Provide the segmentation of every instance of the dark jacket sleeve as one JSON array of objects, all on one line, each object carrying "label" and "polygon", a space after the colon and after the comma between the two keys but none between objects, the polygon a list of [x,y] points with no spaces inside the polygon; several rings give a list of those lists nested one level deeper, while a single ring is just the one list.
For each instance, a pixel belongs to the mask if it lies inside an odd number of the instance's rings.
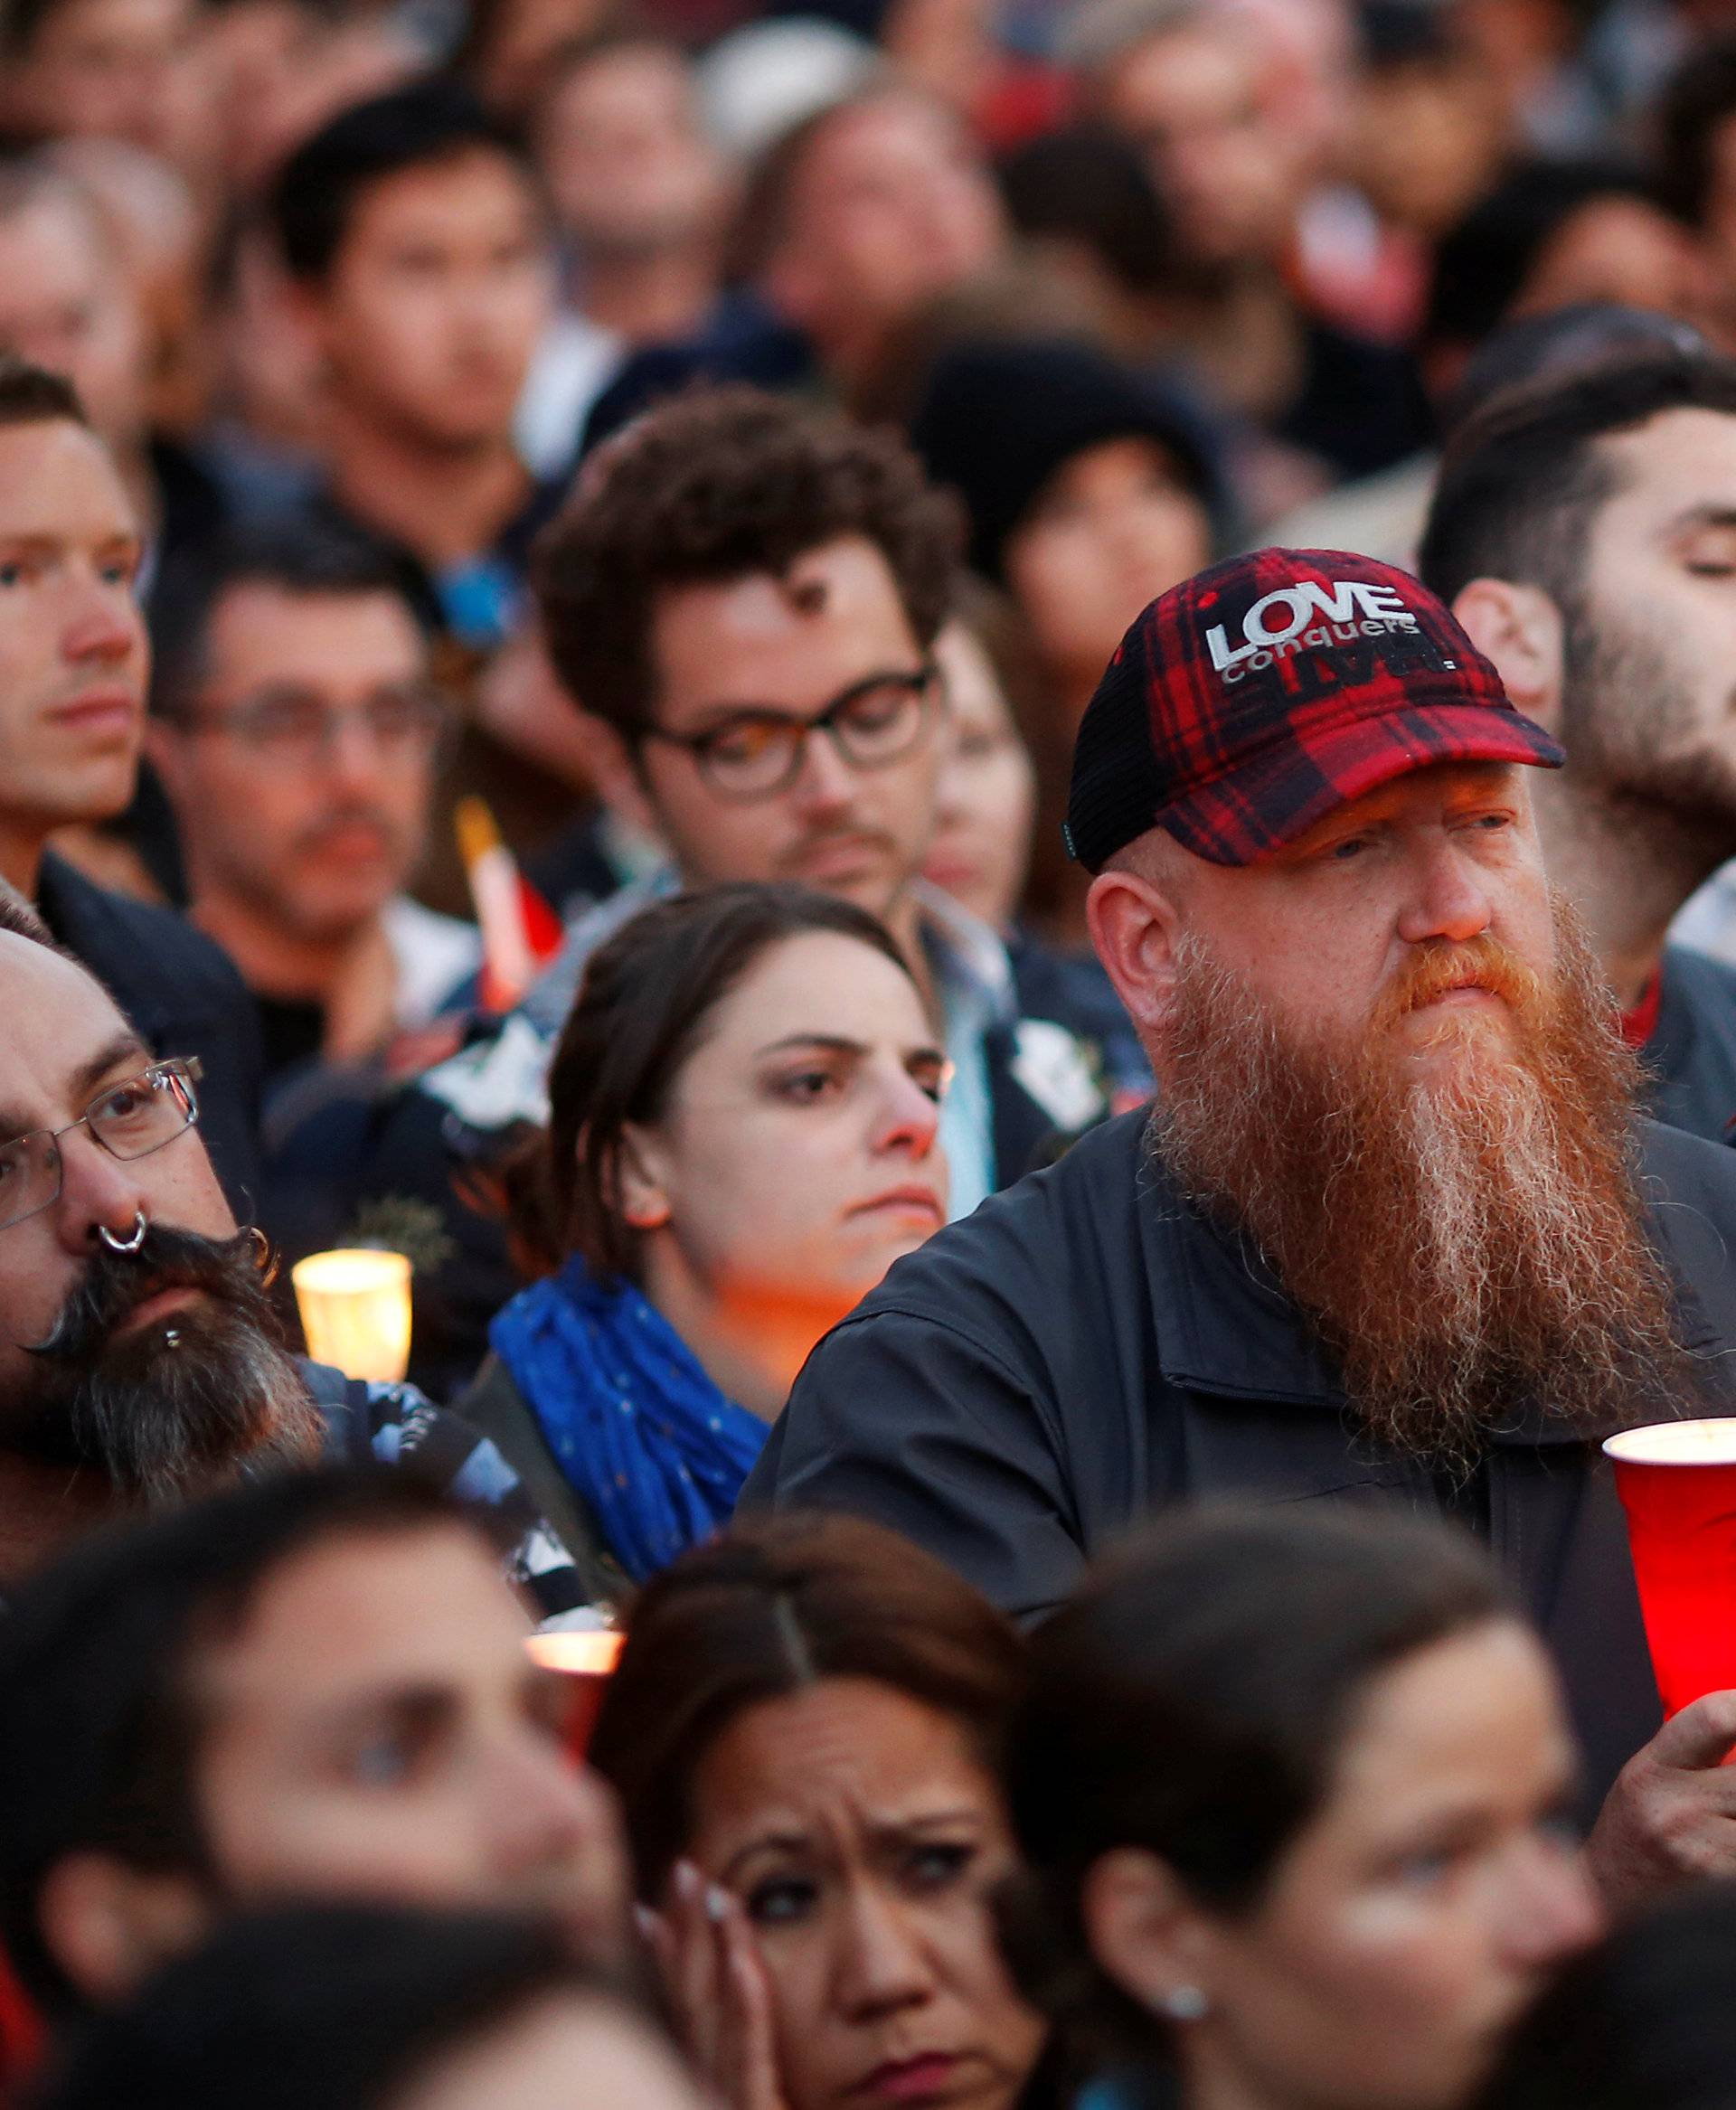
[{"label": "dark jacket sleeve", "polygon": [[884,1308],[837,1327],[812,1354],[744,1492],[741,1507],[815,1508],[847,1511],[885,1524],[929,1549],[1012,1614],[1028,1618],[1050,1610],[1068,1592],[1085,1558],[1056,1436],[1039,1400],[1002,1358],[965,1333],[930,1317]]}]

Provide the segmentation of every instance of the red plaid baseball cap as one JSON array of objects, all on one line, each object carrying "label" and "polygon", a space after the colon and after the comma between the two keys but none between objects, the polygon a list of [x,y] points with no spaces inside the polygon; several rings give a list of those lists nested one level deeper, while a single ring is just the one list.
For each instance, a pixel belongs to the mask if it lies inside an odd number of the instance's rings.
[{"label": "red plaid baseball cap", "polygon": [[1065,835],[1069,854],[1093,872],[1133,839],[1159,824],[1194,854],[1222,865],[1250,864],[1301,835],[1332,810],[1409,771],[1448,760],[1561,766],[1565,753],[1545,730],[1514,710],[1494,665],[1478,652],[1445,605],[1410,575],[1366,557],[1332,551],[1269,549],[1221,562],[1158,598],[1132,624],[1087,709],[1076,743]]}]

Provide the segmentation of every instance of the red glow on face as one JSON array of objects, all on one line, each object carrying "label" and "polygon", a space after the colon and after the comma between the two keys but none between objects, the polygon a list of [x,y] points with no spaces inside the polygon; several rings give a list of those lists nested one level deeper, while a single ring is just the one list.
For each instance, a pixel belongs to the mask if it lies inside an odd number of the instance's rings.
[{"label": "red glow on face", "polygon": [[1666,1717],[1708,1692],[1736,1687],[1736,1422],[1685,1422],[1627,1432],[1606,1444],[1627,1517],[1630,1548],[1649,1650]]}]

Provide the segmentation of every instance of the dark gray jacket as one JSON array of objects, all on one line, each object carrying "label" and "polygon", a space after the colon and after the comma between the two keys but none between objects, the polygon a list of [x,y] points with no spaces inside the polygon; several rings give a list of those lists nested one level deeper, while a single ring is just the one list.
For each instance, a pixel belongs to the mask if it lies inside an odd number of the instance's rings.
[{"label": "dark gray jacket", "polygon": [[[1597,1797],[1660,1722],[1617,1497],[1596,1445],[1537,1418],[1495,1439],[1471,1491],[1456,1494],[1419,1463],[1383,1452],[1350,1427],[1338,1380],[1319,1341],[1256,1257],[1187,1208],[1144,1158],[1141,1114],[1098,1128],[1055,1165],[1007,1190],[910,1255],[811,1356],[743,1497],[744,1504],[823,1505],[869,1514],[926,1545],[1017,1615],[1038,1616],[1063,1597],[1085,1561],[1153,1508],[1206,1495],[1280,1502],[1324,1497],[1388,1500],[1459,1512],[1490,1540],[1561,1667]],[[1646,1197],[1655,1234],[1678,1286],[1686,1345],[1707,1357],[1708,1411],[1736,1411],[1725,1362],[1736,1342],[1736,1156],[1650,1122],[1643,1127]]]}]

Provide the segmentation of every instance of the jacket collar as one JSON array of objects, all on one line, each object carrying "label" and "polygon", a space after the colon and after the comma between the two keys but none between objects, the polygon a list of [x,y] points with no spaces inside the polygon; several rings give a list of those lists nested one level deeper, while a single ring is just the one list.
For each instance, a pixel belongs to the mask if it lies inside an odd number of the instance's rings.
[{"label": "jacket collar", "polygon": [[1180,1195],[1167,1173],[1146,1152],[1145,1121],[1134,1115],[1126,1121],[1137,1154],[1140,1225],[1162,1375],[1170,1385],[1256,1400],[1279,1400],[1342,1411],[1346,1402],[1342,1384],[1323,1344],[1262,1258],[1240,1235],[1203,1216]]}]

